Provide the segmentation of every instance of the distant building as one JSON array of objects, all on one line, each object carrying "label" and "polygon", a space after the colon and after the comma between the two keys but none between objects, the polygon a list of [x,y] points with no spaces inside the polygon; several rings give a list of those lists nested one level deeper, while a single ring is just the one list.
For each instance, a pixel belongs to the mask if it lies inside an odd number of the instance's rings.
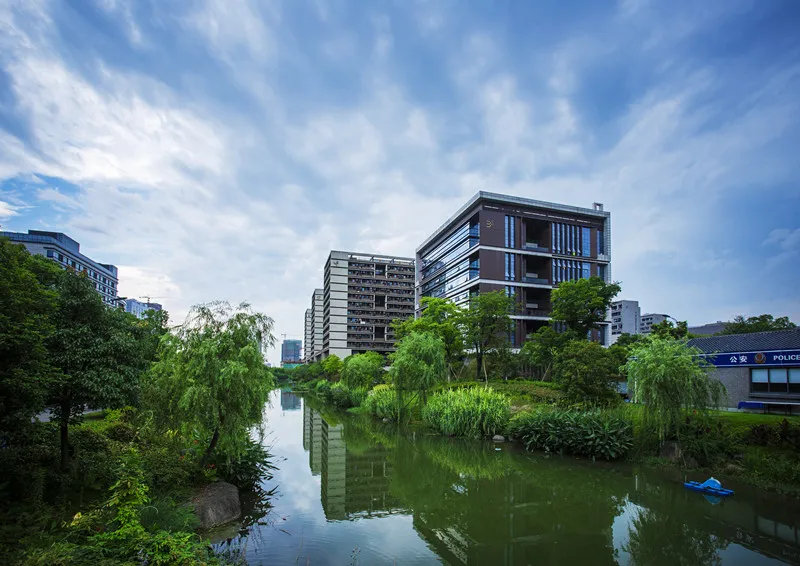
[{"label": "distant building", "polygon": [[313,320],[312,309],[310,308],[305,311],[304,331],[303,360],[304,363],[310,363],[312,359],[313,325]]},{"label": "distant building", "polygon": [[150,310],[157,311],[162,311],[162,305],[158,303],[146,302],[141,302],[135,299],[125,299],[125,311],[132,314],[141,319],[145,317],[146,312]]},{"label": "distant building", "polygon": [[641,316],[640,329],[640,334],[650,334],[652,326],[660,323],[668,319],[668,315],[664,314],[650,313],[646,313]]},{"label": "distant building", "polygon": [[24,246],[32,254],[44,256],[53,260],[65,269],[73,269],[79,272],[85,272],[106,305],[116,305],[118,301],[117,289],[118,285],[118,269],[115,265],[99,263],[80,253],[80,244],[63,233],[34,230],[29,230],[27,234],[23,233],[4,231],[0,232],[0,237],[5,237]]},{"label": "distant building", "polygon": [[283,341],[281,349],[281,365],[285,367],[287,365],[296,365],[301,363],[302,359],[301,355],[302,341],[293,339],[287,339]]},{"label": "distant building", "polygon": [[689,327],[687,331],[691,334],[702,336],[707,336],[711,335],[718,334],[724,331],[727,326],[726,322],[719,321],[714,323],[709,323],[704,325]]},{"label": "distant building", "polygon": [[622,334],[640,334],[641,310],[638,301],[630,300],[620,300],[611,303],[611,344],[615,343]]},{"label": "distant building", "polygon": [[688,344],[699,349],[715,368],[712,376],[721,381],[727,390],[727,406],[732,407],[761,409],[776,406],[795,413],[800,407],[800,329],[789,330],[704,337],[691,339]]},{"label": "distant building", "polygon": [[324,289],[318,288],[313,291],[311,299],[311,308],[306,310],[306,326],[305,363],[319,362],[322,358],[323,334],[324,306],[323,308]]}]

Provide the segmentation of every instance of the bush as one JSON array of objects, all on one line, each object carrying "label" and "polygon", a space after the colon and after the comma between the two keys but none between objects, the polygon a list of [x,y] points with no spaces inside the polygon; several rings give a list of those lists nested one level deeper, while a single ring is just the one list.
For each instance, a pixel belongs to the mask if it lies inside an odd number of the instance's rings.
[{"label": "bush", "polygon": [[705,415],[701,414],[693,417],[687,416],[684,422],[678,428],[678,438],[684,454],[693,458],[702,466],[709,466],[739,452],[741,447],[735,434],[721,422],[712,419]]},{"label": "bush", "polygon": [[621,458],[631,447],[633,440],[633,428],[631,422],[622,416],[605,411],[582,411],[551,409],[542,409],[517,415],[509,424],[509,434],[521,440],[528,450],[539,450],[585,456],[610,460]]},{"label": "bush", "polygon": [[479,437],[492,436],[504,430],[510,416],[510,404],[506,396],[487,388],[466,388],[441,392],[434,395],[423,409],[422,416],[425,422],[440,433],[454,436]]},{"label": "bush", "polygon": [[403,408],[399,406],[395,390],[387,385],[383,384],[377,386],[370,391],[363,403],[364,407],[368,413],[377,418],[400,419],[406,412]]}]

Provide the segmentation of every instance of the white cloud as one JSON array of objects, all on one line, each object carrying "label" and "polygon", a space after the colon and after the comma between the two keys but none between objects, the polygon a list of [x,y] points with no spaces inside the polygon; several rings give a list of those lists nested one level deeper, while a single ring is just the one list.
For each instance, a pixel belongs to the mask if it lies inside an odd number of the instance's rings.
[{"label": "white cloud", "polygon": [[18,208],[10,203],[4,201],[0,201],[0,219],[5,219],[9,218],[18,214]]},{"label": "white cloud", "polygon": [[80,205],[79,201],[62,193],[56,188],[49,187],[36,190],[36,198],[41,201],[51,202],[67,208],[74,209],[79,207]]}]

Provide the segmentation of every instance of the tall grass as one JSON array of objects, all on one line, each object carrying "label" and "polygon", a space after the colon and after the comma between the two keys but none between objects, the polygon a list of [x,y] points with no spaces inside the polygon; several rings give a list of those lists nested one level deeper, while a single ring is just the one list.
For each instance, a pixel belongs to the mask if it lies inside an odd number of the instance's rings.
[{"label": "tall grass", "polygon": [[633,427],[630,419],[619,413],[607,411],[584,411],[553,409],[541,409],[516,415],[509,425],[509,433],[523,442],[527,449],[571,454],[611,460],[621,458],[630,448],[633,442]]},{"label": "tall grass", "polygon": [[434,395],[423,409],[422,416],[425,422],[440,433],[453,436],[478,437],[492,436],[503,431],[510,417],[510,403],[506,396],[490,389],[480,388],[467,388],[440,392]]},{"label": "tall grass", "polygon": [[381,419],[386,418],[395,420],[399,420],[407,413],[407,409],[399,404],[395,390],[387,385],[378,385],[370,391],[362,405],[370,415]]}]

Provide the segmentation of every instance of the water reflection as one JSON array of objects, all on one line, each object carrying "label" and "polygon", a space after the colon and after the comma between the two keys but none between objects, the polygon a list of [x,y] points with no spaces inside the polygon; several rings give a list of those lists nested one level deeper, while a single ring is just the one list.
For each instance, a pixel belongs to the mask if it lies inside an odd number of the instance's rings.
[{"label": "water reflection", "polygon": [[301,398],[297,395],[289,391],[285,391],[281,390],[280,395],[280,399],[281,409],[284,411],[300,410],[302,405]]},{"label": "water reflection", "polygon": [[[279,430],[274,449],[287,457],[275,476],[283,495],[275,502],[276,522],[284,514],[290,518],[283,528],[295,538],[260,531],[270,552],[267,562],[338,563],[429,563],[438,561],[453,564],[757,564],[800,563],[796,503],[741,490],[735,497],[716,506],[653,471],[639,471],[555,457],[549,458],[519,452],[506,444],[498,452],[491,443],[458,440],[394,429],[364,419],[324,413],[303,400],[302,420],[290,417],[298,436],[283,432],[289,421],[269,422]],[[251,564],[266,559],[248,554]],[[306,476],[299,470],[297,456],[301,457]],[[302,495],[314,493],[317,505]],[[293,450],[294,443],[303,444],[300,453]]]}]

